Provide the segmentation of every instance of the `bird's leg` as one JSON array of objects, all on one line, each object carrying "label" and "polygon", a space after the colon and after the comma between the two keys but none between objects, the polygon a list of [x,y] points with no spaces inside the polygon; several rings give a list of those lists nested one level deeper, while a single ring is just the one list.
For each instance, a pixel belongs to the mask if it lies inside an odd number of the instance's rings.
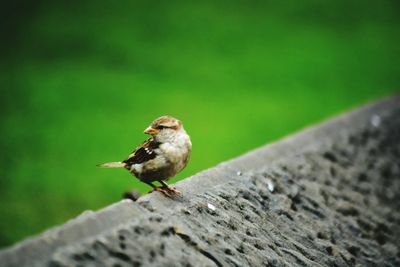
[{"label": "bird's leg", "polygon": [[153,188],[154,189],[148,192],[151,193],[155,191],[161,192],[163,194],[168,197],[172,197],[172,196],[171,192],[167,189],[166,189],[162,186],[163,187],[158,187],[151,183],[152,182],[148,182],[145,184],[147,184]]},{"label": "bird's leg", "polygon": [[161,183],[163,187],[177,195],[181,196],[182,194],[181,192],[174,187],[169,185],[164,181],[160,180],[159,182]]}]

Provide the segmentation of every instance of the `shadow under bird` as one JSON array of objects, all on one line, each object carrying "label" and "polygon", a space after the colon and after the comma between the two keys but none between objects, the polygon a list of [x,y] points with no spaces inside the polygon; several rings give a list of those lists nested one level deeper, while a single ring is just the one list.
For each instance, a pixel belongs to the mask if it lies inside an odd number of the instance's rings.
[{"label": "shadow under bird", "polygon": [[[185,168],[189,160],[192,148],[190,137],[183,128],[182,122],[175,118],[170,116],[162,116],[153,121],[148,128],[145,129],[144,133],[153,136],[146,141],[132,152],[125,161],[105,163],[96,166],[106,168],[126,168],[133,175],[143,182],[151,186],[154,189],[151,191],[158,191],[169,197],[182,194],[177,189],[167,184],[165,181],[174,176]],[[156,186],[152,183],[156,181],[160,182],[161,186]]]}]

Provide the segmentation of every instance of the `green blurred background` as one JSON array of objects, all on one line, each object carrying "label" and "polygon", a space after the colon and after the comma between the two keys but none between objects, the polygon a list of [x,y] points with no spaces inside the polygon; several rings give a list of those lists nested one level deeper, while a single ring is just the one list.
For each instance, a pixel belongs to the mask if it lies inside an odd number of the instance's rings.
[{"label": "green blurred background", "polygon": [[167,114],[181,118],[192,138],[194,149],[190,164],[173,182],[328,118],[375,99],[396,92],[400,82],[400,33],[399,1],[381,1],[370,4],[364,1],[320,1],[316,0],[294,1],[203,1],[47,1],[17,1],[1,4],[1,73],[0,206],[0,246],[4,246],[63,222],[87,209],[98,209],[121,199],[122,192],[134,188],[146,193],[150,188],[138,182],[122,169],[96,169],[95,164],[123,159],[147,137],[141,132],[156,117]]}]

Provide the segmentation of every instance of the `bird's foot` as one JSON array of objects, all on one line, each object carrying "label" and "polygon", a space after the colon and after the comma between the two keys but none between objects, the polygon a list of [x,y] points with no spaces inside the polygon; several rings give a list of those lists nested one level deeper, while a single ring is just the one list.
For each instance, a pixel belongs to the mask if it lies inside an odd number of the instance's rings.
[{"label": "bird's foot", "polygon": [[169,185],[165,187],[165,188],[174,194],[178,196],[182,196],[182,193],[174,187]]},{"label": "bird's foot", "polygon": [[173,195],[173,194],[170,190],[166,188],[161,186],[162,187],[156,187],[152,190],[148,192],[151,193],[155,191],[157,191],[165,195],[166,196],[171,198]]}]

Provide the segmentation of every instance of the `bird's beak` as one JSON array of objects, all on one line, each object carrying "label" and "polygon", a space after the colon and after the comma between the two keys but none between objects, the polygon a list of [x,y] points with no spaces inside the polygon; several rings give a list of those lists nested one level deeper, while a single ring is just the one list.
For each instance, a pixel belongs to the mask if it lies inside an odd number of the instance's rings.
[{"label": "bird's beak", "polygon": [[144,130],[144,133],[147,134],[153,135],[159,133],[159,130],[155,129],[150,126]]}]

